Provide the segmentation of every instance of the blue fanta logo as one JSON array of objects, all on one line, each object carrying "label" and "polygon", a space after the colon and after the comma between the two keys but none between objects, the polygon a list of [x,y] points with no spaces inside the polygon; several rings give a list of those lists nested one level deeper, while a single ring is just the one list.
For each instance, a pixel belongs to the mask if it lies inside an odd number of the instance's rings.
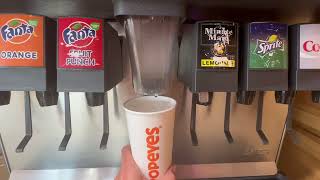
[{"label": "blue fanta logo", "polygon": [[97,33],[95,29],[94,29],[86,23],[84,22],[78,21],[70,24],[67,28],[63,30],[63,35],[62,33],[63,40],[66,46],[71,46],[79,48],[83,48],[89,46],[93,41],[96,37]]},{"label": "blue fanta logo", "polygon": [[30,39],[34,32],[34,27],[24,20],[20,19],[11,19],[4,25],[0,28],[1,34],[2,39],[6,42],[9,42],[13,44],[20,44],[24,43]]}]

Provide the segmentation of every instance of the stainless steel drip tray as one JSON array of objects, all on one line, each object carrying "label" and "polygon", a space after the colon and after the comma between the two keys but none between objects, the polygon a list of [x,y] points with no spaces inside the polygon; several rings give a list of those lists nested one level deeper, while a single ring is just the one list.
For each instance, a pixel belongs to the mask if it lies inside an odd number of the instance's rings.
[{"label": "stainless steel drip tray", "polygon": [[[204,164],[182,165],[177,165],[176,172],[177,179],[208,179],[219,178],[228,179],[232,177],[250,177],[254,176],[267,177],[272,177],[277,174],[277,170],[275,162],[250,162],[248,163],[236,163],[214,164]],[[42,179],[51,180],[113,180],[116,175],[118,171],[118,167],[106,167],[104,168],[92,168],[70,169],[48,170],[16,170],[12,171],[10,176],[10,180],[44,180]],[[254,179],[247,179],[250,180],[256,180]],[[268,180],[273,180],[271,179],[265,179]]]}]

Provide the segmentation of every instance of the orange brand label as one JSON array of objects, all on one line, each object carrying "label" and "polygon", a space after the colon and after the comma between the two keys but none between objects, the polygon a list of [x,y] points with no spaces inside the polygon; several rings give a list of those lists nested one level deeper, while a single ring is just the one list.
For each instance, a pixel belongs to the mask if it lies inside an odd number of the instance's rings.
[{"label": "orange brand label", "polygon": [[160,138],[159,133],[160,135],[160,129],[156,127],[151,129],[149,128],[147,128],[145,132],[146,132],[147,136],[146,138],[147,148],[148,169],[148,173],[149,179],[154,180],[158,178],[159,176],[159,167],[158,162],[160,157],[159,150],[159,146]]},{"label": "orange brand label", "polygon": [[43,67],[44,65],[44,17],[40,16],[27,15],[23,14],[1,14],[0,17],[0,66],[9,67]]}]

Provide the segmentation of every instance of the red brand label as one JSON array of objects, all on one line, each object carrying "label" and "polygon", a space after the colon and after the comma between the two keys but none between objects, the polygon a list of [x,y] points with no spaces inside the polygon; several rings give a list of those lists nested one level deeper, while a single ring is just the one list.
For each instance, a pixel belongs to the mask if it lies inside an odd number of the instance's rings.
[{"label": "red brand label", "polygon": [[65,18],[59,18],[58,21],[58,58],[59,56],[58,65],[59,68],[75,69],[103,69],[103,20],[90,18],[71,18],[67,17]]},{"label": "red brand label", "polygon": [[310,40],[305,42],[304,41],[303,47],[304,51],[309,52],[319,52],[320,50],[320,44],[314,42]]},{"label": "red brand label", "polygon": [[149,179],[154,180],[158,178],[159,176],[160,175],[158,162],[160,157],[159,150],[159,146],[160,138],[159,133],[160,135],[160,129],[158,128],[151,128],[153,129],[147,128],[145,132],[147,135],[146,139],[147,147],[148,151],[147,149],[148,168],[148,173]]}]

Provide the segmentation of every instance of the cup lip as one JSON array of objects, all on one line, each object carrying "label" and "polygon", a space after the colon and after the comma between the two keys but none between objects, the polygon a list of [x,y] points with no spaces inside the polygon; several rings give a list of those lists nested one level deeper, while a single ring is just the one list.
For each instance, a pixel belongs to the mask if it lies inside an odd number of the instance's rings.
[{"label": "cup lip", "polygon": [[[156,96],[149,95],[145,96],[140,96],[132,98],[124,102],[126,103],[123,104],[123,108],[126,109],[124,110],[130,112],[134,114],[152,115],[159,114],[163,113],[168,112],[176,108],[176,104],[177,104],[176,100],[170,97],[164,96]],[[160,111],[144,112],[140,112],[128,109],[126,106],[128,103],[134,100],[144,98],[153,98],[151,97],[165,99],[171,102],[172,103],[172,107],[168,108],[165,109]]]}]

